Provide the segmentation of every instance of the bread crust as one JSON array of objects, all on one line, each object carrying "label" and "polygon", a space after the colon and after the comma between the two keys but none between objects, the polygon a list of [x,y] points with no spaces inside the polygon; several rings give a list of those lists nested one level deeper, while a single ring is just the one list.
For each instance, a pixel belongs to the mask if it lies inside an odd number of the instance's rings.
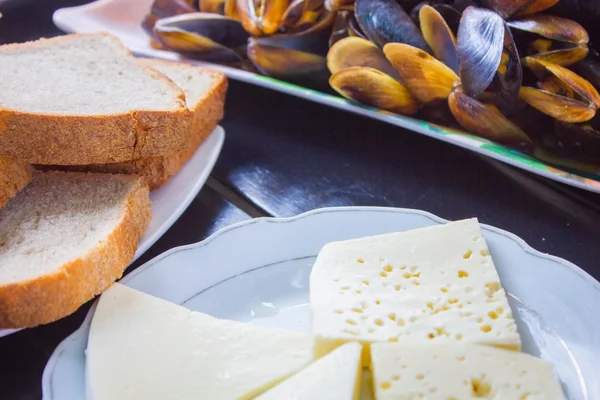
[{"label": "bread crust", "polygon": [[[64,115],[48,113],[32,113],[0,107],[0,154],[32,164],[47,164],[80,165],[129,161],[145,157],[170,154],[184,150],[189,142],[191,128],[193,121],[193,114],[186,105],[184,92],[167,77],[145,66],[138,64],[141,68],[145,68],[155,79],[161,80],[170,86],[174,92],[178,92],[179,108],[161,111],[147,110],[137,110],[116,114],[94,115]],[[6,45],[2,48],[25,47],[35,45],[45,41],[59,41],[76,36],[101,35],[113,40],[119,46],[126,57],[133,57],[117,38],[107,33],[93,34],[74,34],[56,38],[39,40],[25,43]]]},{"label": "bread crust", "polygon": [[[224,107],[228,85],[226,74],[201,67],[194,67],[212,76],[215,82],[208,94],[193,106],[194,117],[191,131],[191,135],[185,150],[165,156],[149,157],[127,162],[81,166],[35,166],[40,170],[51,170],[110,173],[139,175],[145,177],[149,184],[151,191],[158,189],[180,170],[195,153],[199,147],[215,128],[224,116]],[[173,66],[181,65],[176,62],[152,60],[139,60],[148,66],[161,63]]]},{"label": "bread crust", "polygon": [[32,175],[32,170],[29,165],[4,157],[0,156],[0,208],[4,207],[12,197],[13,197],[27,185],[31,181]]},{"label": "bread crust", "polygon": [[0,329],[7,329],[32,327],[52,322],[67,316],[74,312],[82,305],[111,286],[122,274],[135,255],[139,242],[147,227],[152,215],[148,184],[140,177],[134,189],[129,192],[122,218],[110,235],[91,252],[62,266],[56,272],[26,281],[17,282],[0,286]]}]

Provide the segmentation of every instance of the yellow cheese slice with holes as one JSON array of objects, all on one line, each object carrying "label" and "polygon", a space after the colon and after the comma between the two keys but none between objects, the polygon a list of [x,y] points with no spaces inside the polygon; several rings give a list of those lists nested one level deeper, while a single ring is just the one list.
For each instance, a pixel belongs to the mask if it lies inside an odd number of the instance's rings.
[{"label": "yellow cheese slice with holes", "polygon": [[[345,342],[353,340],[365,343],[386,341],[395,342],[428,340],[432,342],[469,342],[519,350],[521,343],[514,318],[477,219],[468,219],[461,221],[403,232],[330,243],[323,247],[316,260],[310,278],[310,299],[312,318],[312,331],[316,338],[315,352],[318,358]],[[365,346],[364,363],[368,365],[368,346]]]},{"label": "yellow cheese slice with holes", "polygon": [[92,320],[86,353],[87,400],[105,400],[138,399],[149,400],[186,399],[219,400],[251,399],[290,376],[312,362],[314,339],[309,335],[272,329],[255,325],[213,318],[116,283],[101,296]]},{"label": "yellow cheese slice with holes", "polygon": [[362,346],[357,343],[346,343],[278,385],[254,399],[257,400],[359,400],[362,372],[361,358]]},{"label": "yellow cheese slice with holes", "polygon": [[417,344],[389,343],[376,343],[371,346],[372,364],[376,400],[426,399],[437,400],[501,399],[506,400],[564,400],[565,397],[551,365],[542,360],[526,354],[492,347],[465,343],[447,344],[426,342]]}]

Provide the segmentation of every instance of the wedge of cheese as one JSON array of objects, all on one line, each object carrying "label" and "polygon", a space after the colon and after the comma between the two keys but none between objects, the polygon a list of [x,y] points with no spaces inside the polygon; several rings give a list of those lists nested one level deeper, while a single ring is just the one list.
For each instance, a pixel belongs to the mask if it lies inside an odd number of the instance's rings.
[{"label": "wedge of cheese", "polygon": [[414,344],[390,343],[378,343],[371,345],[372,363],[376,400],[426,399],[433,400],[459,399],[463,400],[476,399],[534,400],[561,400],[565,399],[561,386],[554,373],[552,366],[542,360],[523,353],[479,345],[462,343],[456,344],[441,344],[426,343]]},{"label": "wedge of cheese", "polygon": [[[365,343],[387,341],[391,342],[428,340],[432,342],[471,342],[519,350],[521,342],[509,304],[477,220],[469,219],[436,226],[327,244],[319,253],[310,276],[310,298],[312,317],[312,331],[316,336],[315,356],[320,357],[346,341],[354,340]],[[368,366],[369,346],[365,346],[364,363]]]},{"label": "wedge of cheese", "polygon": [[256,400],[359,400],[362,375],[362,366],[361,362],[362,346],[357,343],[346,343],[278,385],[256,398]]},{"label": "wedge of cheese", "polygon": [[86,354],[87,398],[94,400],[142,399],[146,400],[189,399],[218,400],[251,399],[313,362],[313,338],[309,335],[276,330],[259,326],[214,318],[129,288],[117,283],[101,296],[92,320]]}]

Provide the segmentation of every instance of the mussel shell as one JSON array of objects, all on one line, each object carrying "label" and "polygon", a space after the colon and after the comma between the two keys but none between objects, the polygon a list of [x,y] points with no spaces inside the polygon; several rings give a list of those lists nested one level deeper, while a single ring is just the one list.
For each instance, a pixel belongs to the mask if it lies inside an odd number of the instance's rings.
[{"label": "mussel shell", "polygon": [[564,83],[554,76],[549,76],[544,79],[538,82],[537,85],[539,89],[555,94],[556,94],[573,99],[575,99],[575,93],[573,89],[563,84]]},{"label": "mussel shell", "polygon": [[331,32],[328,30],[299,34],[276,35],[258,38],[252,38],[252,42],[264,45],[287,48],[313,54],[324,57],[327,55],[329,49],[328,42]]},{"label": "mussel shell", "polygon": [[215,14],[199,13],[191,13],[162,19],[157,22],[154,28],[155,37],[166,47],[190,57],[207,61],[228,63],[229,62],[236,62],[243,58],[243,52],[249,36],[238,21]]},{"label": "mussel shell", "polygon": [[572,98],[553,93],[547,91],[529,87],[522,87],[520,91],[520,98],[528,104],[545,114],[550,116],[560,121],[572,123],[579,123],[588,121],[596,115],[596,109],[594,106]]},{"label": "mussel shell", "polygon": [[336,14],[335,21],[333,25],[331,34],[329,40],[329,47],[333,46],[334,44],[350,35],[349,30],[349,22],[352,17],[352,13],[349,11],[338,11]]},{"label": "mussel shell", "polygon": [[399,4],[394,0],[356,0],[355,5],[355,16],[362,30],[369,40],[373,41],[377,46],[382,47],[388,43],[404,43],[428,52],[429,48],[418,28]]},{"label": "mussel shell", "polygon": [[456,35],[458,32],[461,16],[462,18],[462,13],[455,8],[451,6],[443,4],[433,5],[433,8],[440,13],[454,34]]},{"label": "mussel shell", "polygon": [[327,68],[326,58],[316,54],[289,48],[266,44],[259,40],[251,39],[248,45],[247,52],[249,58],[259,72],[267,76],[293,83],[304,85],[314,88],[326,87],[330,74]]},{"label": "mussel shell", "polygon": [[[418,4],[410,11],[409,15],[412,20],[420,27],[420,23],[419,16],[421,8],[426,5],[433,7],[436,11],[440,13],[454,34],[456,35],[460,24],[460,20],[462,13],[453,6],[444,2],[440,4],[438,1],[428,0],[430,1],[424,1]],[[447,3],[452,3],[452,0],[448,0]]]},{"label": "mussel shell", "polygon": [[492,84],[493,88],[493,93],[497,94],[497,98],[496,104],[506,113],[512,113],[517,103],[519,92],[523,78],[523,72],[518,50],[511,33],[509,29],[505,29],[505,34],[501,62]]},{"label": "mussel shell", "polygon": [[199,10],[193,6],[191,2],[184,0],[155,0],[152,4],[150,9],[150,13],[159,19],[184,14],[196,12]]},{"label": "mussel shell", "polygon": [[154,0],[150,9],[150,12],[143,18],[142,25],[143,29],[152,37],[154,37],[153,29],[156,22],[160,19],[178,15],[197,12],[197,10],[185,0]]},{"label": "mussel shell", "polygon": [[324,3],[325,8],[329,11],[343,11],[341,10],[349,11],[353,11],[354,7],[355,0],[325,0]]},{"label": "mussel shell", "polygon": [[515,16],[531,15],[550,8],[560,1],[558,0],[481,0],[481,2],[485,7],[495,11],[505,19],[508,19]]},{"label": "mussel shell", "polygon": [[589,35],[582,25],[574,21],[552,15],[542,14],[538,14],[506,22],[511,28],[527,32],[534,33],[547,38],[554,40],[578,44],[580,45],[589,43]]},{"label": "mussel shell", "polygon": [[458,81],[458,77],[454,71],[441,62],[422,50],[406,44],[394,43],[388,43],[383,49],[385,56],[400,75],[401,80],[418,100],[425,104],[447,99],[449,94],[452,92],[454,84]]},{"label": "mussel shell", "polygon": [[199,0],[198,4],[199,12],[214,13],[226,16],[235,19],[239,19],[239,15],[237,13],[237,0]]},{"label": "mussel shell", "polygon": [[459,73],[458,56],[456,45],[456,39],[453,32],[447,24],[442,15],[435,9],[428,4],[420,8],[419,17],[420,25],[423,36],[436,58],[445,64],[455,72]]},{"label": "mussel shell", "polygon": [[585,123],[579,124],[566,123],[554,120],[544,125],[544,129],[536,132],[534,140],[536,146],[533,154],[538,158],[549,164],[558,165],[583,171],[597,172],[600,161],[600,132],[599,127],[600,117],[597,117]]},{"label": "mussel shell", "polygon": [[503,116],[497,109],[486,105],[467,95],[459,90],[455,90],[450,95],[448,101],[449,106],[452,113],[461,126],[470,132],[498,143],[505,144],[509,146],[527,150],[532,147],[532,141],[518,126]]},{"label": "mussel shell", "polygon": [[253,36],[257,36],[270,35],[275,33],[279,30],[283,23],[283,17],[289,5],[289,0],[259,0],[258,3],[253,0],[237,0],[237,8],[240,20],[244,28]]},{"label": "mussel shell", "polygon": [[591,106],[595,108],[600,108],[600,95],[591,83],[567,68],[535,58],[527,57],[525,61],[528,67],[542,80],[549,74],[553,75],[561,81],[567,86],[573,90]]},{"label": "mussel shell", "polygon": [[293,0],[289,5],[282,18],[282,23],[281,30],[287,32],[294,31],[296,32],[304,30],[308,26],[314,25],[325,11],[323,0]]},{"label": "mussel shell", "polygon": [[359,25],[357,20],[355,14],[353,14],[349,21],[348,31],[350,36],[354,36],[359,37],[366,39],[367,38],[366,36]]},{"label": "mussel shell", "polygon": [[224,15],[225,11],[225,4],[226,0],[199,0],[198,4],[200,12],[211,13],[215,13],[219,14]]},{"label": "mussel shell", "polygon": [[581,124],[572,124],[556,121],[553,134],[544,136],[542,140],[544,147],[559,156],[584,162],[600,162],[600,122],[598,116],[587,123]]},{"label": "mussel shell", "polygon": [[329,49],[329,41],[332,31],[332,26],[335,20],[336,13],[329,12],[325,12],[321,19],[315,25],[304,31],[296,33],[272,35],[253,39],[255,43],[272,46],[288,48],[325,57]]},{"label": "mussel shell", "polygon": [[415,113],[420,109],[420,104],[402,84],[388,75],[378,70],[368,67],[351,67],[339,71],[332,75],[329,81],[332,88],[345,98],[381,109],[404,115],[410,115]]},{"label": "mussel shell", "polygon": [[589,52],[589,50],[587,46],[584,45],[571,48],[555,50],[537,54],[530,56],[533,58],[540,60],[546,61],[546,62],[562,66],[570,66],[575,64],[585,59]]},{"label": "mussel shell", "polygon": [[574,72],[575,72],[591,83],[596,89],[600,89],[600,62],[593,60],[584,60],[573,67]]},{"label": "mussel shell", "polygon": [[290,27],[295,25],[302,17],[305,11],[305,7],[307,6],[307,0],[293,0],[289,5],[285,11],[282,18],[282,25],[285,27]]},{"label": "mussel shell", "polygon": [[223,12],[225,16],[238,20],[240,20],[240,18],[237,7],[237,0],[226,0],[225,3],[224,12]]},{"label": "mussel shell", "polygon": [[356,37],[348,37],[339,41],[330,48],[327,57],[327,63],[330,71],[333,75],[344,69],[352,67],[369,67],[380,71],[399,81],[400,77],[392,65],[387,59],[381,49],[368,40]]},{"label": "mussel shell", "polygon": [[492,11],[475,7],[469,7],[464,11],[459,29],[457,41],[457,48],[459,57],[461,82],[465,93],[474,97],[485,91],[494,78],[501,62],[505,38],[505,23],[499,15]]}]

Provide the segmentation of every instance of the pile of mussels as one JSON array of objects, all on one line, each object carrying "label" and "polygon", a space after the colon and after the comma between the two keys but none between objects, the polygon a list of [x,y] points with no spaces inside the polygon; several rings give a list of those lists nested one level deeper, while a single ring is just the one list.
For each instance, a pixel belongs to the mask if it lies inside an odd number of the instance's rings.
[{"label": "pile of mussels", "polygon": [[249,70],[290,82],[323,90],[327,85],[345,98],[402,115],[415,115],[433,122],[464,130],[523,151],[549,162],[585,169],[596,169],[600,162],[600,116],[596,115],[600,105],[600,56],[594,48],[600,14],[600,0],[249,0],[155,0],[142,25],[151,36],[153,46],[178,52],[188,57]]}]

